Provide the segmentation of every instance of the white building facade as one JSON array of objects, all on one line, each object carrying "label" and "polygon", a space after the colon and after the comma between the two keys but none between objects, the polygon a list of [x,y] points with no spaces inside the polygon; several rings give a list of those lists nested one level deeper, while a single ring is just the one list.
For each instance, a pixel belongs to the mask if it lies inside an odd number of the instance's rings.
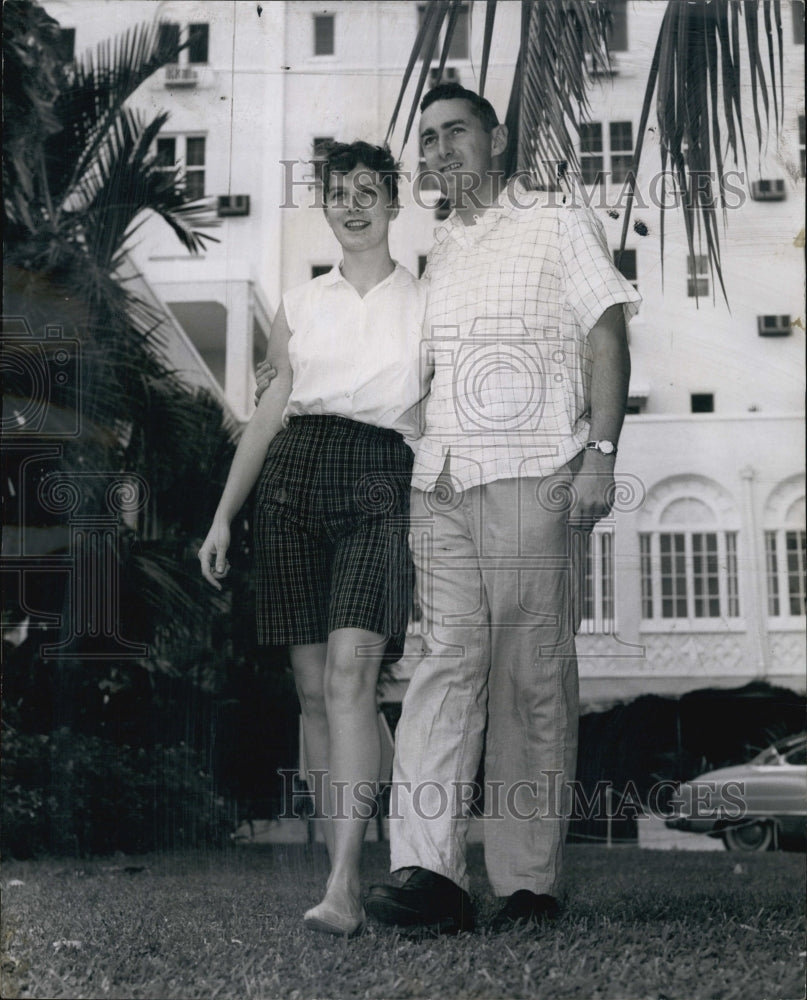
[{"label": "white building facade", "polygon": [[[754,679],[805,690],[804,287],[805,144],[803,2],[783,4],[784,112],[782,127],[758,154],[752,117],[746,128],[749,157],[731,176],[721,248],[728,307],[703,252],[690,257],[680,216],[672,209],[665,219],[663,263],[660,251],[660,157],[651,120],[626,249],[618,264],[644,297],[631,327],[632,392],[617,467],[621,483],[616,510],[595,532],[588,560],[584,623],[578,641],[583,702],[595,706],[645,693],[675,694],[710,685],[731,687]],[[281,293],[336,262],[335,245],[317,204],[312,150],[323,139],[383,141],[421,14],[418,2],[209,2],[194,0],[52,0],[43,6],[66,29],[74,29],[77,53],[135,23],[158,20],[189,43],[176,66],[164,68],[141,88],[133,102],[148,112],[171,112],[155,152],[183,166],[191,189],[211,198],[221,223],[214,246],[192,258],[156,220],[140,230],[132,259],[175,318],[182,365],[197,384],[200,370],[242,422],[252,413],[253,365],[263,355]],[[603,75],[591,95],[591,120],[582,129],[580,195],[592,203],[616,253],[623,223],[625,173],[634,148],[644,87],[664,2],[613,0],[613,73]],[[419,153],[413,137],[400,157],[413,182],[402,186],[402,211],[392,230],[393,256],[415,273],[422,269],[436,223],[432,192],[413,198]],[[517,52],[520,4],[499,3],[486,95],[504,117]],[[482,48],[484,4],[470,2],[461,15],[445,75],[475,89]],[[406,101],[391,145],[397,156],[410,101]]]}]

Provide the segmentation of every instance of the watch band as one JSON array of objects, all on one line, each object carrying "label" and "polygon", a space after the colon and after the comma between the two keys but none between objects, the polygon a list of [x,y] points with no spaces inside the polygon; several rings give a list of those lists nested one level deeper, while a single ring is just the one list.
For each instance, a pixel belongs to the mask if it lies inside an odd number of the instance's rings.
[{"label": "watch band", "polygon": [[584,446],[585,450],[596,450],[603,454],[616,456],[617,452],[617,448],[615,444],[609,440],[590,440]]}]

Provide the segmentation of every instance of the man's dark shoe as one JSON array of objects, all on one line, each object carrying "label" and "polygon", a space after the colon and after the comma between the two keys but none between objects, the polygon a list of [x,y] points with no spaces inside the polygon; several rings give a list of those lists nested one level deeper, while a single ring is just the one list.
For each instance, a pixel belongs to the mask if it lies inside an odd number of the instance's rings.
[{"label": "man's dark shoe", "polygon": [[557,919],[559,912],[558,901],[553,897],[546,894],[537,894],[527,890],[518,890],[509,897],[494,918],[491,924],[491,930],[498,932],[511,930],[519,926],[525,926],[531,924],[537,925],[551,922]]},{"label": "man's dark shoe", "polygon": [[474,930],[474,919],[469,895],[451,880],[438,874],[422,868],[415,868],[406,882],[400,885],[373,885],[368,891],[365,902],[366,912],[380,922],[405,927],[427,928],[442,935]]}]

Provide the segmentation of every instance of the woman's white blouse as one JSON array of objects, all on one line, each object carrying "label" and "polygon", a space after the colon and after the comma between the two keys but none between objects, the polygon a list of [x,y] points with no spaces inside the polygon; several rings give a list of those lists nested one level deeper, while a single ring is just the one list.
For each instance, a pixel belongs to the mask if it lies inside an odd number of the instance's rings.
[{"label": "woman's white blouse", "polygon": [[408,270],[396,264],[394,271],[362,298],[337,268],[285,293],[283,300],[290,333],[289,355],[292,372],[292,390],[282,419],[286,423],[289,416],[329,414],[399,431],[410,443],[420,435],[420,402],[426,394],[431,370],[425,370],[425,358],[421,357],[421,338],[427,290]]}]

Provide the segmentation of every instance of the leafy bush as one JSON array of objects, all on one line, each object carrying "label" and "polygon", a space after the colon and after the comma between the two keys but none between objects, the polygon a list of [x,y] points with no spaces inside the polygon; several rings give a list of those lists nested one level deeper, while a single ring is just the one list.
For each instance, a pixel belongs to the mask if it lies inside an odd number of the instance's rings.
[{"label": "leafy bush", "polygon": [[196,752],[184,745],[146,749],[117,744],[101,738],[59,729],[49,735],[25,734],[7,724],[3,726],[2,786],[2,823],[0,845],[4,854],[22,858],[46,853],[83,855],[114,852],[139,853],[159,848],[194,847],[225,844],[234,823],[224,800],[217,796],[211,775],[205,771]]}]

